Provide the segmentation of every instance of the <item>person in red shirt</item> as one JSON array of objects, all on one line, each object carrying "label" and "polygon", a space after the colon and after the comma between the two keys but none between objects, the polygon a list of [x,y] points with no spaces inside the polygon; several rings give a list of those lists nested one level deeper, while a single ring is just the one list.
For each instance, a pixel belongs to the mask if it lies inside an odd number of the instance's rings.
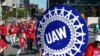
[{"label": "person in red shirt", "polygon": [[30,23],[31,27],[33,30],[33,43],[36,44],[36,27],[35,23],[33,24],[34,23]]},{"label": "person in red shirt", "polygon": [[6,42],[7,30],[7,26],[4,24],[2,24],[0,31],[1,29],[1,37],[6,43],[7,41]]},{"label": "person in red shirt", "polygon": [[8,47],[4,40],[0,38],[0,56],[4,56],[4,50],[8,48]]},{"label": "person in red shirt", "polygon": [[19,40],[19,45],[21,50],[24,50],[25,46],[25,40],[24,35],[20,35]]},{"label": "person in red shirt", "polygon": [[25,39],[26,37],[26,30],[25,25],[23,25],[19,27],[19,32],[21,36],[22,34]]},{"label": "person in red shirt", "polygon": [[85,56],[100,56],[100,35],[97,35],[96,39],[95,37],[95,42],[94,43],[90,43],[87,47],[85,52]]},{"label": "person in red shirt", "polygon": [[27,38],[27,48],[29,52],[32,52],[32,47],[34,36],[33,32],[34,33],[33,27],[32,29],[31,24],[29,24],[27,29],[25,30],[27,30],[26,34]]},{"label": "person in red shirt", "polygon": [[15,25],[12,25],[10,29],[10,35],[11,45],[14,45],[15,41],[16,43],[16,39],[17,27],[16,29]]},{"label": "person in red shirt", "polygon": [[17,52],[16,56],[20,56],[20,54],[24,51],[25,45],[25,40],[24,35],[22,35],[20,34],[19,40],[19,44],[20,48]]},{"label": "person in red shirt", "polygon": [[[26,33],[25,35],[26,32],[25,27],[26,26],[22,25],[19,30],[19,35],[20,35],[19,39],[19,43],[22,48],[24,48],[24,43],[26,38]],[[23,39],[24,41],[22,41]]]},{"label": "person in red shirt", "polygon": [[20,56],[20,54],[23,50],[24,51],[26,39],[26,28],[24,24],[22,23],[20,23],[19,26],[19,32],[18,30],[19,38],[18,39],[20,48],[17,52],[16,56]]}]

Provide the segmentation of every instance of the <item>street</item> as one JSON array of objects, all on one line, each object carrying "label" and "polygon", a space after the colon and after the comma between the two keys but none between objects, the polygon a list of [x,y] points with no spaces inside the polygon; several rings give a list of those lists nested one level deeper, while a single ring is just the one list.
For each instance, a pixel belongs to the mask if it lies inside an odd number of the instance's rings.
[{"label": "street", "polygon": [[[19,50],[19,46],[17,45],[16,45],[12,47],[9,45],[8,44],[8,48],[9,49],[5,50],[4,54],[6,55],[4,56],[16,56],[17,51]],[[25,51],[21,53],[21,56],[37,56],[37,54],[38,52],[36,47],[34,45],[33,48],[33,52],[32,53],[28,53],[25,47]]]}]

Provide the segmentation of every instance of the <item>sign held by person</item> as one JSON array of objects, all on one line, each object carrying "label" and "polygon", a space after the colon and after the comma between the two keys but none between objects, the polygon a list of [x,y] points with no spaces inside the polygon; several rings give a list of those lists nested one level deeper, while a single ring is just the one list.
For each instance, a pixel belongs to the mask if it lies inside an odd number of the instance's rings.
[{"label": "sign held by person", "polygon": [[58,5],[51,7],[45,11],[41,18],[37,27],[37,41],[39,42],[37,42],[39,46],[41,44],[40,48],[44,50],[42,55],[44,56],[48,55],[49,56],[58,56],[56,55],[61,56],[80,56],[82,52],[83,50],[84,52],[85,46],[86,48],[88,38],[88,34],[87,34],[88,32],[87,27],[84,20],[80,14],[74,9],[70,7],[63,5]]}]

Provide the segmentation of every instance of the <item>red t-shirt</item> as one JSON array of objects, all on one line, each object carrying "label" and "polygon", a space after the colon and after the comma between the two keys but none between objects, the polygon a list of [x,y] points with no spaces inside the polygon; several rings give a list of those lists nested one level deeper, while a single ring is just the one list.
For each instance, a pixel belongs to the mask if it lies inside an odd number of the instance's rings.
[{"label": "red t-shirt", "polygon": [[34,35],[34,31],[33,28],[27,28],[27,30],[26,34],[27,38],[33,39]]},{"label": "red t-shirt", "polygon": [[26,31],[25,28],[20,28],[19,31],[20,34],[25,34]]},{"label": "red t-shirt", "polygon": [[17,32],[17,28],[16,27],[12,27],[10,30],[10,34],[15,34]]},{"label": "red t-shirt", "polygon": [[1,26],[1,35],[6,36],[7,34],[7,26]]},{"label": "red t-shirt", "polygon": [[100,56],[100,48],[96,48],[94,44],[95,43],[90,43],[87,47],[85,52],[85,56]]}]

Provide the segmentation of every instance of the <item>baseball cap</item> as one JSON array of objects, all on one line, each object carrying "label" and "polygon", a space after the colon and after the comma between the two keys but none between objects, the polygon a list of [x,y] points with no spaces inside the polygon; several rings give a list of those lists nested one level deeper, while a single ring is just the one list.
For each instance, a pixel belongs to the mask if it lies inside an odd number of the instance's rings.
[{"label": "baseball cap", "polygon": [[100,43],[100,35],[97,35],[95,39],[95,41],[99,41]]}]

